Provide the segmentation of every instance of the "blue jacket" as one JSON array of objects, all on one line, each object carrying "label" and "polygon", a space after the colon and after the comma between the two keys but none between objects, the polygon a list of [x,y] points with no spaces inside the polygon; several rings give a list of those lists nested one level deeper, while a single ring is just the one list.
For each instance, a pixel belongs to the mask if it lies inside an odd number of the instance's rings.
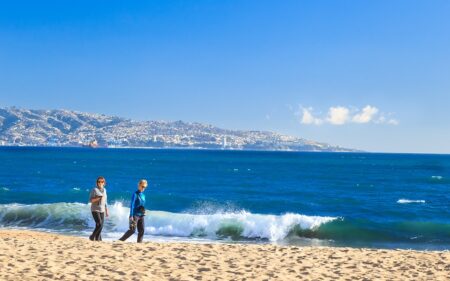
[{"label": "blue jacket", "polygon": [[142,216],[144,215],[139,209],[141,206],[145,208],[145,194],[139,191],[139,190],[134,193],[133,194],[131,201],[130,212],[130,217],[137,216]]}]

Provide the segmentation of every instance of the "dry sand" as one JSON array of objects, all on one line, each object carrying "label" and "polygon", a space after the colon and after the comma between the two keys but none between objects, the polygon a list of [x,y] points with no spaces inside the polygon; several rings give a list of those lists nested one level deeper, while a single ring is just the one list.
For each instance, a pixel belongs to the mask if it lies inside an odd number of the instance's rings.
[{"label": "dry sand", "polygon": [[141,244],[117,242],[92,242],[84,238],[73,237],[28,231],[0,230],[0,280],[159,280],[378,280],[450,280],[450,252],[426,252],[399,250],[382,250],[318,247],[302,247],[267,245],[220,244],[170,243],[159,243],[149,242]]}]

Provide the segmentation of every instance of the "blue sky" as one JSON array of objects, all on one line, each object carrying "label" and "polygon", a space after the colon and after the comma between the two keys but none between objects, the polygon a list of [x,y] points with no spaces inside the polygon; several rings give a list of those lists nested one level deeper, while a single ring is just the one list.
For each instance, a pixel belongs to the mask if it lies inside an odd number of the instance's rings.
[{"label": "blue sky", "polygon": [[178,120],[203,122],[226,128],[270,130],[333,144],[372,151],[450,153],[450,1],[175,1],[16,1],[0,1],[0,106],[14,106],[43,109],[60,108],[117,115],[140,120]]}]

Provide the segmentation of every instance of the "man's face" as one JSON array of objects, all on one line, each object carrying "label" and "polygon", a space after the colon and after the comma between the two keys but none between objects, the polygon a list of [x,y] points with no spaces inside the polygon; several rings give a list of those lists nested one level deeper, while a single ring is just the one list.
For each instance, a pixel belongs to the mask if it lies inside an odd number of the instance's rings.
[{"label": "man's face", "polygon": [[143,191],[147,188],[147,185],[145,184],[140,184],[140,190]]}]

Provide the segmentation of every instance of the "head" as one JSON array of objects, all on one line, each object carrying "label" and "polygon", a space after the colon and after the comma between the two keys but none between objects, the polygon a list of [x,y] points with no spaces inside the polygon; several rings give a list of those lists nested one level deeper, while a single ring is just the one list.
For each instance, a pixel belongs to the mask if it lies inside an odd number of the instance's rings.
[{"label": "head", "polygon": [[147,180],[143,179],[141,179],[138,184],[138,189],[141,193],[142,192],[146,189],[148,185]]},{"label": "head", "polygon": [[102,188],[106,185],[106,181],[104,177],[101,176],[97,178],[96,184],[98,188]]}]

